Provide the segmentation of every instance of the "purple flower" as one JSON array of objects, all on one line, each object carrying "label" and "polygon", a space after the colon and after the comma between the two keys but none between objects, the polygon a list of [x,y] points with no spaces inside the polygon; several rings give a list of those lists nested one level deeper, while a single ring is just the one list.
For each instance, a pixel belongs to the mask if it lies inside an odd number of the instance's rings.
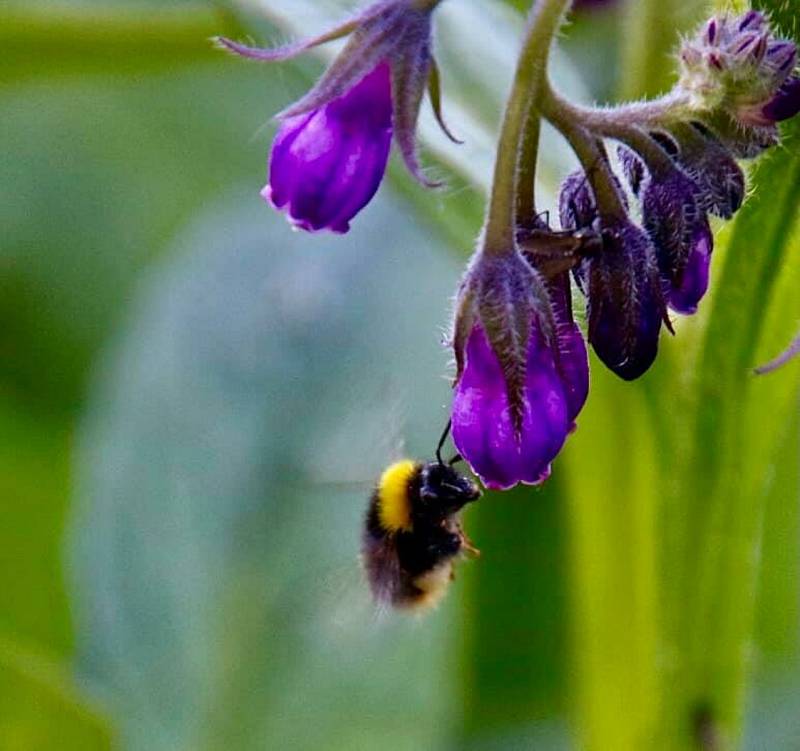
[{"label": "purple flower", "polygon": [[286,211],[292,224],[308,231],[329,229],[335,232],[348,232],[350,220],[369,202],[379,187],[387,165],[392,135],[392,118],[391,89],[389,66],[384,62],[344,95],[309,113],[293,116],[284,120],[273,143],[269,172],[269,183],[261,193],[274,207]]},{"label": "purple flower", "polygon": [[[588,393],[588,363],[582,338],[572,319],[563,286],[552,282],[548,286],[516,249],[502,257],[488,256],[480,250],[469,267],[459,292],[453,342],[458,370],[452,412],[453,438],[457,449],[488,488],[505,489],[518,483],[537,484],[548,478],[550,464],[561,448]],[[558,278],[568,286],[568,277],[563,273]]]},{"label": "purple flower", "polygon": [[713,235],[707,223],[697,227],[693,239],[692,247],[687,263],[677,284],[671,288],[668,301],[670,307],[677,312],[688,315],[695,314],[699,302],[707,291],[709,280],[709,270],[713,245]]},{"label": "purple flower", "polygon": [[786,120],[796,115],[800,110],[800,76],[788,77],[775,94],[761,109],[761,115],[770,123]]},{"label": "purple flower", "polygon": [[688,124],[681,125],[676,134],[681,150],[675,159],[697,187],[697,200],[700,209],[725,219],[730,219],[741,206],[744,199],[746,186],[744,174],[729,150],[712,131],[702,123],[695,121]]},{"label": "purple flower", "polygon": [[438,69],[432,51],[432,13],[440,0],[378,0],[353,18],[317,37],[276,49],[253,48],[221,37],[215,40],[220,47],[246,58],[263,61],[286,60],[323,43],[349,35],[348,43],[314,87],[278,116],[283,122],[273,145],[269,183],[261,194],[277,208],[286,210],[293,225],[312,232],[323,229],[346,233],[351,219],[368,203],[378,188],[386,168],[392,136],[411,174],[428,188],[438,185],[425,179],[417,157],[416,126],[423,96],[428,90],[436,118],[447,136],[456,141],[442,120]]},{"label": "purple flower", "polygon": [[678,166],[650,173],[642,188],[642,203],[643,225],[649,235],[654,246],[661,275],[672,289],[677,286],[688,261],[696,236],[708,228],[708,219],[698,204],[698,187]]},{"label": "purple flower", "polygon": [[551,461],[561,449],[570,427],[564,386],[556,370],[552,349],[545,342],[541,332],[533,327],[529,333],[526,355],[524,380],[521,384],[521,402],[517,415],[510,400],[508,385],[499,359],[489,343],[484,329],[478,324],[473,327],[467,342],[465,369],[455,388],[452,416],[453,439],[456,446],[486,487],[494,489],[507,489],[519,483],[539,484],[549,477]]},{"label": "purple flower", "polygon": [[654,248],[647,234],[631,222],[619,222],[603,229],[604,249],[602,253],[587,261],[589,340],[601,361],[623,379],[633,380],[645,373],[656,357],[661,324],[667,320]]},{"label": "purple flower", "polygon": [[567,414],[571,431],[576,428],[575,420],[588,398],[589,382],[588,354],[583,336],[573,317],[570,285],[568,273],[563,273],[546,283],[556,324],[557,358],[556,367],[564,386],[567,403]]}]

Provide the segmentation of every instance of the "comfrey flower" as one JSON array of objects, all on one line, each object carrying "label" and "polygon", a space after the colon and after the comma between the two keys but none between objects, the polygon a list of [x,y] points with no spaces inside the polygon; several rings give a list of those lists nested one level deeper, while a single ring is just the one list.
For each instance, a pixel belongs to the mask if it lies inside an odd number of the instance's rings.
[{"label": "comfrey flower", "polygon": [[[681,52],[682,76],[674,91],[659,100],[600,110],[577,107],[551,93],[544,107],[546,116],[571,139],[586,168],[566,178],[561,188],[560,207],[562,226],[567,229],[591,227],[602,235],[604,251],[575,268],[575,279],[588,299],[589,340],[604,363],[624,378],[637,378],[655,358],[661,322],[671,329],[665,307],[682,314],[693,314],[707,291],[714,240],[709,214],[729,220],[742,204],[746,193],[745,176],[735,157],[753,157],[779,140],[778,122],[800,112],[800,78],[795,72],[797,53],[795,43],[775,37],[764,14],[754,12],[711,19],[694,37],[684,42]],[[619,164],[639,205],[641,229],[628,216],[629,207],[605,155],[603,138],[618,141]],[[599,212],[594,198],[597,190],[607,198],[611,211]],[[569,122],[582,124],[578,130]]]},{"label": "comfrey flower", "polygon": [[457,370],[452,416],[453,441],[461,454],[488,488],[505,489],[520,483],[539,484],[549,476],[551,462],[559,452],[585,400],[588,389],[588,367],[585,346],[571,316],[562,288],[549,293],[546,283],[516,249],[498,256],[479,251],[468,268],[458,295],[453,340]]},{"label": "comfrey flower", "polygon": [[275,49],[249,47],[221,37],[214,40],[221,47],[243,57],[263,61],[283,61],[326,42],[349,35],[349,43],[310,91],[278,115],[281,125],[273,144],[269,168],[269,180],[261,195],[276,208],[285,211],[292,225],[308,231],[328,230],[346,233],[351,219],[373,198],[385,172],[393,137],[411,174],[428,188],[437,185],[424,178],[417,155],[416,125],[424,93],[428,90],[437,119],[446,134],[455,141],[441,118],[439,76],[432,50],[432,12],[441,0],[379,0],[351,19],[320,36]]},{"label": "comfrey flower", "polygon": [[[648,369],[656,357],[662,321],[670,325],[665,312],[664,286],[660,280],[656,249],[648,235],[632,222],[624,218],[600,217],[589,182],[579,171],[567,177],[562,185],[559,200],[559,210],[562,227],[572,229],[587,225],[601,227],[602,249],[581,262],[574,272],[580,288],[587,296],[588,338],[601,361],[624,380],[636,379]],[[627,202],[620,193],[621,206],[627,210]],[[619,183],[614,176],[612,185],[619,191]]]}]

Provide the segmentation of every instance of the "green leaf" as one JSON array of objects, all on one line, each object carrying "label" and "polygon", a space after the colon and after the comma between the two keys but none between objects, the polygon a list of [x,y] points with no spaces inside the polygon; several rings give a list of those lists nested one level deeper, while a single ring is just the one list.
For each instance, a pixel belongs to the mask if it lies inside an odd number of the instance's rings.
[{"label": "green leaf", "polygon": [[95,391],[81,441],[80,512],[75,525],[73,592],[78,606],[81,665],[108,699],[129,749],[236,749],[291,748],[435,748],[445,740],[453,720],[458,653],[448,647],[462,626],[453,618],[455,601],[418,623],[397,617],[376,618],[357,567],[361,523],[373,479],[396,452],[396,436],[407,434],[411,456],[430,456],[446,416],[448,385],[439,377],[445,361],[431,323],[444,320],[459,268],[427,232],[404,221],[404,207],[384,198],[369,206],[345,238],[292,233],[282,218],[250,199],[250,190],[238,190],[197,218],[178,242],[170,264],[154,271]]}]

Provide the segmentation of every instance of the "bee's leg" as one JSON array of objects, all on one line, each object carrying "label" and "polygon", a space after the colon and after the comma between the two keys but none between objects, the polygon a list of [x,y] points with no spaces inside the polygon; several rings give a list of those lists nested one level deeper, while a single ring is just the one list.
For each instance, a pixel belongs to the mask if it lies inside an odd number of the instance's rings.
[{"label": "bee's leg", "polygon": [[459,526],[458,531],[461,549],[469,555],[476,558],[480,556],[480,550],[476,548],[466,534],[461,526]]}]

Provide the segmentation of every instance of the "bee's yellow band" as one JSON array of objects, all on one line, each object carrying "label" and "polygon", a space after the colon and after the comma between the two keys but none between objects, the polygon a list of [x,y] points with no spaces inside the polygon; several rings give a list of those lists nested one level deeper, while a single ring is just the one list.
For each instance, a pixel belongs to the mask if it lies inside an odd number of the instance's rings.
[{"label": "bee's yellow band", "polygon": [[409,481],[418,468],[416,463],[410,460],[403,460],[392,465],[385,470],[380,479],[378,487],[379,509],[379,516],[382,527],[388,532],[407,531],[411,530],[411,505],[409,495]]}]

